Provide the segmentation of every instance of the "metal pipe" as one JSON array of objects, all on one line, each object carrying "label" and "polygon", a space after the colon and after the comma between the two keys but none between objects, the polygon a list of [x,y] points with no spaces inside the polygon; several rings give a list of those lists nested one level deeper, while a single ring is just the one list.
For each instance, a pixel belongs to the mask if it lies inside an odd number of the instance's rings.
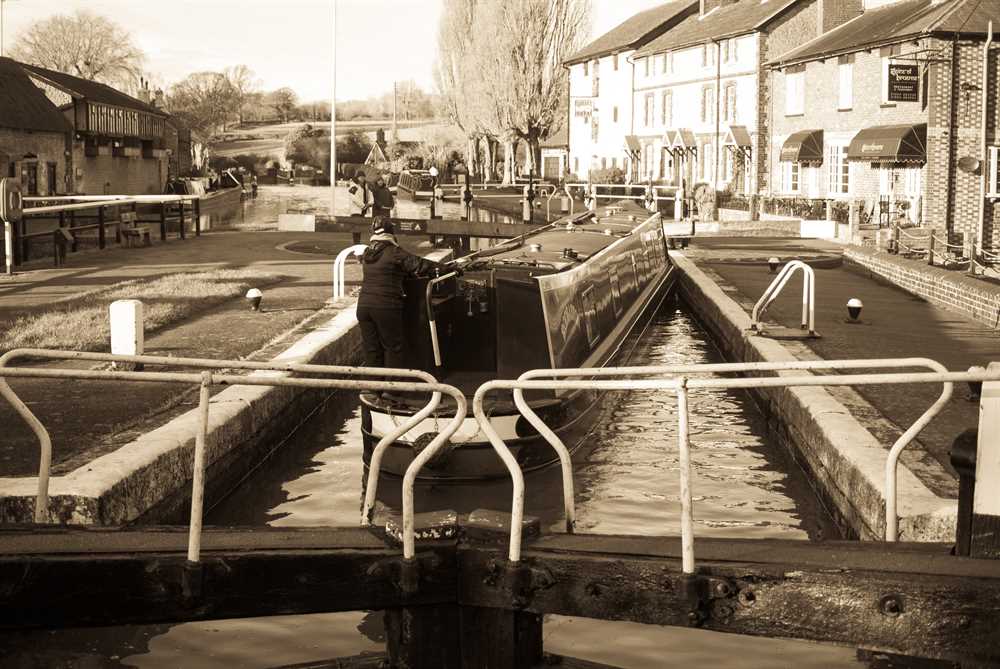
[{"label": "metal pipe", "polygon": [[[442,391],[454,398],[457,406],[456,414],[440,433],[414,458],[404,475],[402,490],[403,504],[403,557],[407,560],[413,560],[415,556],[414,495],[414,488],[416,477],[425,464],[430,461],[462,425],[467,414],[467,400],[462,392],[451,386],[442,386]],[[374,472],[376,478],[379,472]]]},{"label": "metal pipe", "polygon": [[357,244],[348,247],[340,251],[336,257],[333,270],[333,295],[334,299],[339,299],[345,297],[346,290],[345,273],[346,260],[352,253],[356,256],[362,255],[369,246],[362,244]]},{"label": "metal pipe", "polygon": [[205,455],[208,427],[210,392],[210,387],[212,383],[212,375],[210,371],[204,371],[201,375],[201,380],[199,394],[199,411],[198,430],[196,434],[192,475],[192,490],[190,516],[188,551],[187,560],[196,564],[200,558],[202,524],[203,520],[204,491],[205,483]]},{"label": "metal pipe", "polygon": [[435,364],[436,367],[441,367],[442,363],[439,344],[438,335],[432,301],[432,294],[433,286],[450,278],[457,276],[457,272],[451,272],[442,276],[430,279],[425,289],[426,306]]},{"label": "metal pipe", "polygon": [[987,181],[989,177],[989,161],[987,139],[988,122],[989,80],[989,53],[993,38],[993,21],[989,20],[987,38],[983,48],[983,56],[981,94],[982,98],[981,107],[981,157],[982,163],[980,167],[981,175],[977,233],[977,237],[981,242],[984,236],[985,228],[985,220]]},{"label": "metal pipe", "polygon": [[17,395],[13,391],[2,374],[3,361],[0,357],[0,393],[11,405],[32,430],[38,439],[40,447],[39,470],[37,481],[34,515],[34,522],[39,524],[48,522],[49,496],[49,481],[51,468],[52,446],[50,435],[44,426]]},{"label": "metal pipe", "polygon": [[688,393],[686,384],[687,378],[681,378],[680,383],[677,387],[678,417],[678,463],[680,482],[681,519],[682,571],[687,574],[694,574],[694,546],[693,505],[690,481],[691,472],[689,430],[689,416]]}]

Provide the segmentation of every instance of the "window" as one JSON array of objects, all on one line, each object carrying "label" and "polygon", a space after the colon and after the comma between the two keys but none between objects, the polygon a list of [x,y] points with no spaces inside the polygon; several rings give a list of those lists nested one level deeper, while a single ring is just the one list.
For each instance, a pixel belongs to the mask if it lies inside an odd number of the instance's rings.
[{"label": "window", "polygon": [[709,122],[714,121],[715,111],[714,89],[709,86],[702,87],[701,100],[701,113],[700,117],[702,122]]},{"label": "window", "polygon": [[600,333],[597,328],[596,317],[596,308],[593,293],[594,287],[592,286],[582,293],[581,298],[584,321],[588,342],[591,347],[598,341]]},{"label": "window", "polygon": [[828,195],[844,195],[850,193],[850,165],[847,161],[847,151],[848,147],[845,145],[827,145],[827,163],[829,172],[828,191]]},{"label": "window", "polygon": [[618,71],[619,67],[619,56],[616,52],[612,57],[613,63],[613,69],[614,71]]},{"label": "window", "polygon": [[993,197],[1000,197],[1000,147],[993,146],[988,149],[988,171],[987,176],[988,180],[987,187],[988,194]]},{"label": "window", "polygon": [[783,192],[790,193],[798,193],[800,189],[799,183],[800,167],[798,163],[785,161],[780,163],[781,167],[781,187]]},{"label": "window", "polygon": [[708,47],[706,43],[701,46],[701,61],[702,67],[706,67],[708,64]]},{"label": "window", "polygon": [[664,73],[672,74],[674,70],[674,59],[672,51],[668,51],[664,56]]},{"label": "window", "polygon": [[591,117],[592,133],[592,142],[596,143],[599,138],[599,121],[598,116],[595,112]]},{"label": "window", "polygon": [[589,62],[585,61],[583,64],[583,72],[584,76],[589,76]]},{"label": "window", "polygon": [[785,116],[804,114],[804,77],[805,73],[803,69],[794,71],[790,70],[786,70],[784,77],[785,81]]},{"label": "window", "polygon": [[713,159],[712,144],[709,142],[705,142],[701,148],[701,153],[702,179],[706,181],[710,181],[714,179],[713,170]]},{"label": "window", "polygon": [[600,161],[601,167],[602,170],[607,168],[606,158],[604,158],[602,157]]},{"label": "window", "polygon": [[619,118],[618,113],[618,107],[614,105],[613,110],[613,122],[617,123]]},{"label": "window", "polygon": [[618,273],[616,269],[611,269],[609,275],[609,279],[612,297],[614,313],[616,317],[620,316],[623,310],[621,295],[620,280]]},{"label": "window", "polygon": [[574,174],[579,174],[579,158],[575,156],[573,164],[574,166],[573,172],[574,170]]},{"label": "window", "polygon": [[904,182],[905,194],[911,198],[918,198],[921,194],[921,188],[922,168],[908,168],[904,169]]},{"label": "window", "polygon": [[644,98],[644,125],[648,127],[653,125],[654,101],[653,93],[647,93]]},{"label": "window", "polygon": [[735,82],[728,82],[724,88],[724,96],[722,101],[723,105],[723,119],[729,123],[733,123],[737,120],[736,103],[736,91],[737,87]]},{"label": "window", "polygon": [[853,56],[841,56],[838,62],[839,89],[838,106],[838,110],[848,110],[852,108],[853,104]]},{"label": "window", "polygon": [[616,170],[617,166],[617,157],[612,157],[611,162],[611,168]]},{"label": "window", "polygon": [[731,38],[721,41],[722,61],[727,64],[731,60],[735,60],[734,46],[734,42]]},{"label": "window", "polygon": [[643,150],[644,154],[643,161],[643,170],[645,174],[641,175],[644,179],[648,175],[651,179],[653,168],[652,155],[653,145],[646,145]]},{"label": "window", "polygon": [[595,60],[593,64],[592,94],[593,98],[599,96],[599,92],[600,88],[599,83],[600,83],[599,70],[599,61]]},{"label": "window", "polygon": [[889,94],[888,80],[889,70],[889,66],[893,56],[899,55],[900,49],[899,45],[895,45],[891,47],[885,47],[880,50],[881,60],[881,102],[884,104],[893,104],[888,101]]},{"label": "window", "polygon": [[644,57],[644,73],[646,77],[649,77],[651,72],[651,57]]},{"label": "window", "polygon": [[663,91],[661,103],[662,103],[662,122],[665,127],[672,127],[672,91],[666,90],[668,91]]}]

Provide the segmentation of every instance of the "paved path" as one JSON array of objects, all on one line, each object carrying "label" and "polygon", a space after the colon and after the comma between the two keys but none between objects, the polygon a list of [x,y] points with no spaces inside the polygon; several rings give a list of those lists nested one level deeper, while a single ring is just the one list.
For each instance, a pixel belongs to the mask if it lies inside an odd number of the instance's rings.
[{"label": "paved path", "polygon": [[[115,249],[70,257],[69,266],[58,269],[38,269],[0,280],[0,323],[9,322],[16,314],[50,307],[53,302],[80,292],[104,287],[125,280],[224,267],[253,267],[289,277],[281,283],[265,289],[262,313],[251,313],[239,297],[147,337],[146,353],[198,357],[235,358],[247,356],[321,309],[331,294],[331,256],[323,254],[302,254],[277,249],[281,244],[320,237],[338,250],[350,244],[350,236],[311,233],[233,232],[206,235],[138,249]],[[184,386],[146,383],[62,382],[50,380],[27,380],[11,383],[51,432],[57,473],[71,469],[102,453],[128,442],[149,426],[150,421],[163,422],[191,407],[196,400]],[[37,470],[38,449],[37,441],[5,402],[0,405],[0,423],[6,427],[0,445],[0,476],[33,475]],[[357,265],[348,265],[348,283],[357,282]]]},{"label": "paved path", "polygon": [[[1000,360],[1000,332],[927,302],[877,278],[855,264],[847,262],[842,267],[816,269],[816,328],[823,338],[804,342],[805,347],[824,359],[920,357],[935,359],[951,370],[963,371],[972,366]],[[736,239],[730,238],[696,239],[685,255],[712,271],[737,292],[732,296],[745,305],[753,305],[774,277],[761,260],[775,254],[785,261],[801,255],[812,256],[841,253],[839,245],[815,240]],[[947,455],[953,440],[961,431],[978,424],[978,403],[968,401],[968,387],[957,384],[949,406],[919,435],[923,448],[941,465],[935,469],[954,475]],[[857,391],[880,412],[898,426],[907,427],[941,394],[939,384],[913,384],[909,385],[860,387]],[[768,310],[769,317],[786,326],[799,327],[801,306],[800,280],[796,278]],[[854,296],[864,302],[861,325],[847,323],[846,302]],[[894,437],[891,429],[879,437],[884,441]],[[938,481],[938,485],[954,490],[954,484]]]}]

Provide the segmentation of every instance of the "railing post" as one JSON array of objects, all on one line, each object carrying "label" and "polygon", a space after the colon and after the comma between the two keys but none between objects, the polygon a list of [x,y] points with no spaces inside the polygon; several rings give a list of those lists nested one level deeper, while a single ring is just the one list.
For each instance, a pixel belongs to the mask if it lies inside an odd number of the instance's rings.
[{"label": "railing post", "polygon": [[121,230],[122,226],[121,215],[121,206],[115,207],[117,220],[114,225],[115,225],[115,243],[120,245],[122,241],[122,237]]},{"label": "railing post", "polygon": [[681,517],[682,569],[685,574],[694,574],[694,552],[693,505],[690,481],[691,472],[689,430],[689,413],[687,381],[686,377],[682,377],[677,388],[678,416],[678,446],[680,487]]},{"label": "railing post", "polygon": [[97,208],[98,212],[98,243],[99,249],[104,249],[106,245],[105,216],[104,207],[99,204]]},{"label": "railing post", "polygon": [[193,204],[194,208],[195,233],[196,237],[201,235],[200,205],[200,196],[194,200]]},{"label": "railing post", "polygon": [[160,242],[166,241],[167,235],[167,221],[166,210],[167,206],[166,202],[161,202],[159,214],[160,214]]},{"label": "railing post", "polygon": [[[996,494],[1000,482],[1000,381],[985,381],[982,386],[975,472],[975,486],[972,508],[970,550],[971,557],[1000,559],[1000,495]],[[1000,371],[1000,362],[989,364],[988,371],[993,372]]]},{"label": "railing post", "polygon": [[210,388],[212,381],[212,373],[204,370],[201,375],[199,398],[199,421],[195,441],[192,484],[189,537],[187,560],[192,563],[200,562],[201,535],[202,531],[205,480],[205,453],[208,427],[210,392]]},{"label": "railing post", "polygon": [[974,428],[970,428],[959,435],[953,442],[950,453],[950,460],[953,467],[959,475],[959,484],[955,554],[959,556],[969,556],[971,543],[973,500],[975,489],[976,456],[978,431]]},{"label": "railing post", "polygon": [[934,263],[934,254],[935,240],[932,228],[928,241],[928,255],[927,264],[933,267]]},{"label": "railing post", "polygon": [[76,225],[76,219],[75,210],[72,210],[69,212],[70,216],[70,221],[69,225],[73,239],[71,246],[71,251],[75,253],[78,251],[78,240],[76,234],[72,232]]},{"label": "railing post", "polygon": [[185,213],[185,204],[183,198],[179,202],[179,229],[180,239],[186,239],[186,233],[185,226],[186,228]]},{"label": "railing post", "polygon": [[976,272],[975,266],[978,259],[976,254],[977,244],[976,233],[971,233],[966,237],[965,250],[965,254],[969,261],[969,266],[967,272],[968,275],[975,276]]},{"label": "railing post", "polygon": [[30,252],[30,239],[26,237],[27,233],[27,219],[23,217],[20,221],[16,222],[15,229],[17,231],[16,235],[20,240],[19,249],[19,253],[15,259],[17,264],[25,263],[29,260]]}]

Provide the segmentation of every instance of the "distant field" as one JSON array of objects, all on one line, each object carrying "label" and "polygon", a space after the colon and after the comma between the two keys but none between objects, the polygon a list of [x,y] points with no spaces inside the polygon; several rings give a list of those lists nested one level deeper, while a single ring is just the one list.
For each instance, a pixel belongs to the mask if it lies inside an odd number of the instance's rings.
[{"label": "distant field", "polygon": [[[323,129],[329,132],[330,122],[293,122],[228,130],[224,135],[225,140],[213,143],[211,149],[214,156],[231,157],[242,154],[252,154],[265,155],[275,160],[285,161],[284,138],[295,129],[307,124],[315,128]],[[336,135],[340,136],[359,130],[367,134],[373,139],[377,130],[382,127],[388,133],[391,127],[391,121],[339,121],[336,125]],[[417,120],[398,123],[400,140],[409,141],[419,139],[422,129],[437,124],[432,120]]]}]

